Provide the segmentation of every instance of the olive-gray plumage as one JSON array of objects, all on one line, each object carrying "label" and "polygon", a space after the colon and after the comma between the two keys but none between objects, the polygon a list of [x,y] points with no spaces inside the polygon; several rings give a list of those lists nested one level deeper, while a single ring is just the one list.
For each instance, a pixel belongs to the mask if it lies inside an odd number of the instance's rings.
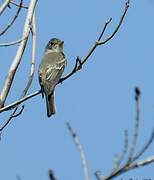
[{"label": "olive-gray plumage", "polygon": [[40,64],[39,69],[39,82],[41,87],[42,93],[43,98],[45,94],[46,100],[47,112],[47,116],[49,117],[57,112],[56,111],[54,100],[54,91],[55,87],[59,81],[61,77],[63,72],[66,65],[66,61],[65,56],[63,52],[63,41],[60,40],[56,38],[52,38],[48,43],[45,49],[44,55]]}]

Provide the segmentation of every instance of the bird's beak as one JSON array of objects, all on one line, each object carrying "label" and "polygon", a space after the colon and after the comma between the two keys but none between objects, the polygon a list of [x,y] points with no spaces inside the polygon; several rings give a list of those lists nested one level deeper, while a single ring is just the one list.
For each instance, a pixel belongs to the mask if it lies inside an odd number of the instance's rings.
[{"label": "bird's beak", "polygon": [[62,41],[61,40],[60,45],[63,45],[64,43],[64,41]]}]

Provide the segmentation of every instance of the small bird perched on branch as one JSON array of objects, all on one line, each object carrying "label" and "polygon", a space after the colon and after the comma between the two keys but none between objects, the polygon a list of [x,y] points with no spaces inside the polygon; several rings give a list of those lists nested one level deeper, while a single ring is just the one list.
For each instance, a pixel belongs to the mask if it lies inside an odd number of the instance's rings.
[{"label": "small bird perched on branch", "polygon": [[38,70],[39,76],[39,81],[41,88],[42,92],[42,96],[43,98],[45,94],[46,99],[47,115],[49,117],[57,112],[56,111],[54,100],[54,93],[55,87],[59,81],[61,77],[67,62],[65,58],[65,56],[63,52],[63,47],[64,41],[59,40],[61,39],[54,38],[50,40],[46,46],[45,50],[44,55],[41,62],[39,66],[39,72]]}]

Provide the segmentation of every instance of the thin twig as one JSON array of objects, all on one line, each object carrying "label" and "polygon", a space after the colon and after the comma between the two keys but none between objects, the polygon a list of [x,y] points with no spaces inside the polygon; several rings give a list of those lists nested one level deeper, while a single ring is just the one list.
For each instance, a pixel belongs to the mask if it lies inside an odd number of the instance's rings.
[{"label": "thin twig", "polygon": [[21,5],[22,7],[23,0],[20,0],[20,3],[16,13],[10,23],[0,32],[0,36],[4,34],[14,23],[18,16],[21,10]]},{"label": "thin twig", "polygon": [[128,150],[128,132],[126,129],[124,132],[124,145],[123,150],[119,158],[118,159],[117,161],[116,159],[115,166],[115,168],[111,171],[116,171],[120,166],[125,157],[126,154]]},{"label": "thin twig", "polygon": [[1,43],[0,46],[1,47],[6,47],[18,44],[27,39],[29,37],[27,36],[25,37],[24,37],[21,39],[14,41],[5,43]]},{"label": "thin twig", "polygon": [[0,137],[2,134],[2,132],[4,129],[10,122],[13,118],[17,117],[22,114],[23,110],[24,110],[24,106],[22,106],[21,110],[17,113],[16,113],[18,109],[18,107],[16,107],[12,114],[11,114],[9,118],[6,122],[0,129]]},{"label": "thin twig", "polygon": [[[20,5],[12,1],[10,1],[10,4],[14,5],[18,7],[20,6]],[[28,9],[28,7],[23,5],[21,5],[21,9],[22,8]]]},{"label": "thin twig", "polygon": [[132,161],[136,146],[138,137],[139,136],[139,132],[140,118],[140,108],[139,101],[141,93],[139,87],[135,87],[135,93],[136,109],[136,117],[135,126],[133,138],[132,145],[131,144],[130,152],[128,156],[128,160],[127,162],[128,164]]},{"label": "thin twig", "polygon": [[133,161],[137,160],[149,147],[152,143],[154,139],[154,127],[153,127],[151,135],[147,142],[145,144],[138,153],[135,153],[137,154],[133,157]]},{"label": "thin twig", "polygon": [[126,4],[125,2],[125,8],[124,12],[121,17],[120,20],[120,21],[118,25],[110,36],[105,39],[105,40],[98,42],[98,45],[100,45],[104,44],[114,37],[115,35],[118,31],[121,25],[128,10],[130,2],[130,0],[127,0]]},{"label": "thin twig", "polygon": [[114,178],[127,172],[133,169],[139,168],[144,166],[147,165],[148,165],[154,162],[154,156],[150,157],[149,157],[141,161],[134,163],[132,163],[126,166],[125,164],[122,168],[115,172],[111,175],[103,177],[101,180],[109,180]]},{"label": "thin twig", "polygon": [[17,117],[22,114],[22,113],[24,109],[24,105],[23,105],[20,111],[12,116],[13,118]]},{"label": "thin twig", "polygon": [[149,157],[143,160],[136,163],[132,164],[128,167],[128,170],[136,169],[137,168],[142,167],[146,165],[150,164],[154,162],[154,156],[150,156],[152,157]]},{"label": "thin twig", "polygon": [[102,172],[98,170],[94,173],[94,174],[97,180],[102,180],[103,179]]},{"label": "thin twig", "polygon": [[79,152],[82,164],[84,177],[84,180],[89,180],[88,167],[87,162],[84,151],[78,137],[76,132],[75,131],[71,126],[68,121],[66,124],[68,129],[70,132],[72,136],[74,144],[75,144]]},{"label": "thin twig", "polygon": [[0,109],[0,113],[1,113],[8,110],[15,108],[16,106],[29,99],[33,97],[39,95],[37,94],[41,94],[41,90],[37,91],[20,99],[4,107]]},{"label": "thin twig", "polygon": [[102,38],[108,25],[112,20],[112,18],[111,18],[107,21],[106,21],[102,31],[98,39],[99,42]]},{"label": "thin twig", "polygon": [[2,14],[8,6],[10,1],[11,0],[5,0],[4,2],[0,7],[0,17]]}]

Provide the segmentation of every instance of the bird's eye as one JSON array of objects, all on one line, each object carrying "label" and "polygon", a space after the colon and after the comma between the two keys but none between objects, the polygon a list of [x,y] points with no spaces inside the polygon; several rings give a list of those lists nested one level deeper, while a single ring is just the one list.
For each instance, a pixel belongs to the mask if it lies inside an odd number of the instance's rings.
[{"label": "bird's eye", "polygon": [[50,43],[49,46],[49,48],[51,48],[53,44],[54,43]]}]

